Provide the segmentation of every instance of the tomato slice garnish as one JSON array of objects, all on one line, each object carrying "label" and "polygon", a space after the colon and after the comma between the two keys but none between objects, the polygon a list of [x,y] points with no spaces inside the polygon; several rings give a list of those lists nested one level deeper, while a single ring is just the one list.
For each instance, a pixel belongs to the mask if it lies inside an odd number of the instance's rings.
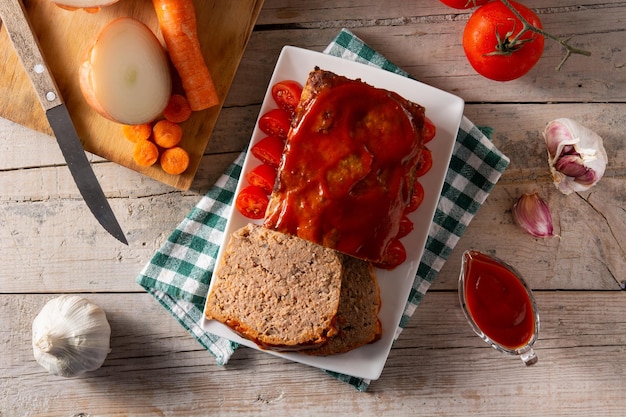
[{"label": "tomato slice garnish", "polygon": [[284,143],[281,139],[274,136],[269,136],[262,139],[253,146],[250,151],[253,155],[262,162],[276,168],[279,166],[281,160],[284,147]]},{"label": "tomato slice garnish", "polygon": [[428,148],[424,148],[424,149],[420,157],[420,160],[418,164],[417,169],[415,173],[416,177],[420,177],[426,174],[432,167],[433,161],[432,156],[432,152]]},{"label": "tomato slice garnish", "polygon": [[284,80],[273,85],[271,90],[272,96],[275,102],[281,109],[285,110],[288,114],[293,115],[300,100],[303,88],[301,84],[293,80]]},{"label": "tomato slice garnish", "polygon": [[406,236],[414,229],[414,225],[412,221],[405,215],[403,215],[400,221],[399,230],[397,236],[396,236],[398,239]]},{"label": "tomato slice garnish", "polygon": [[246,173],[245,177],[248,182],[252,185],[260,187],[266,194],[270,194],[273,190],[277,175],[277,169],[274,167],[264,163],[258,166]]},{"label": "tomato slice garnish", "polygon": [[277,108],[269,111],[261,116],[259,120],[258,125],[261,131],[268,135],[277,137],[285,141],[290,128],[291,121],[290,116],[284,109]]},{"label": "tomato slice garnish", "polygon": [[405,247],[399,239],[393,239],[390,243],[385,252],[384,258],[382,262],[373,264],[378,268],[390,270],[393,269],[401,264],[406,260],[407,256]]},{"label": "tomato slice garnish", "polygon": [[408,214],[416,210],[420,206],[423,201],[425,196],[425,192],[423,186],[419,181],[415,181],[412,194],[409,203],[405,209],[404,213]]},{"label": "tomato slice garnish", "polygon": [[429,142],[435,137],[436,133],[436,127],[432,121],[427,117],[425,118],[424,135],[424,143],[428,143]]},{"label": "tomato slice garnish", "polygon": [[235,199],[235,206],[240,213],[246,217],[252,219],[262,219],[265,215],[266,210],[269,203],[269,199],[265,192],[259,186],[249,185],[242,189]]}]

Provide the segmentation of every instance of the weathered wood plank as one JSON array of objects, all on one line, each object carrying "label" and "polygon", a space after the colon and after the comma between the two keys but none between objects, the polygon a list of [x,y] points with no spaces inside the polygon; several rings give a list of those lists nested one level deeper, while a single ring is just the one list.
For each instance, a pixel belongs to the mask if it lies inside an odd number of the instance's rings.
[{"label": "weathered wood plank", "polygon": [[[491,251],[497,248],[500,256],[512,262],[519,258],[522,270],[535,287],[553,289],[616,289],[626,270],[623,241],[626,231],[624,176],[626,156],[620,133],[626,129],[625,105],[595,104],[527,105],[467,105],[467,115],[478,123],[494,127],[494,141],[503,152],[511,157],[511,165],[466,233],[436,282],[436,288],[454,288],[461,250],[470,247]],[[129,248],[114,244],[111,251],[110,238],[98,225],[82,202],[66,168],[61,165],[61,156],[50,157],[47,168],[7,169],[0,177],[0,196],[3,250],[0,254],[0,262],[11,266],[13,259],[22,259],[26,267],[17,270],[5,269],[0,274],[11,278],[1,289],[6,292],[70,290],[77,291],[107,290],[132,291],[136,289],[129,278],[136,274],[169,234],[238,154],[231,152],[206,155],[191,192],[181,192],[109,162],[96,163],[94,168],[131,243]],[[589,192],[564,197],[553,187],[549,176],[541,131],[548,121],[561,115],[575,118],[604,136],[610,160],[605,178]],[[554,209],[555,226],[562,239],[538,240],[526,235],[513,224],[510,208],[520,193],[538,190]],[[243,147],[250,136],[245,132],[232,136],[227,133],[244,119],[253,124],[256,116],[246,109],[230,108],[218,122],[220,139],[214,142],[220,151],[233,151],[237,146],[227,142],[234,138]],[[8,166],[18,160],[24,149],[7,147],[0,155],[0,165]],[[83,252],[91,255],[81,261],[81,274],[68,274],[66,263],[83,257]],[[41,155],[52,155],[59,152],[51,139],[42,149]],[[41,137],[35,134],[23,140],[34,148]],[[2,122],[0,132],[13,132],[16,126]],[[44,286],[40,280],[27,280],[23,276],[45,276],[48,284]],[[85,281],[82,273],[89,273],[91,280]],[[22,166],[36,163],[38,156]],[[69,211],[76,214],[70,219],[65,214]],[[22,134],[33,132],[17,127]],[[577,256],[582,247],[584,256]],[[56,288],[49,283],[61,283]],[[58,248],[50,255],[50,248]]]},{"label": "weathered wood plank", "polygon": [[80,379],[64,379],[49,375],[34,361],[30,344],[30,323],[50,295],[0,295],[1,341],[12,348],[0,351],[0,414],[8,416],[57,416],[61,415],[136,416],[154,415],[181,416],[219,415],[293,415],[295,410],[306,410],[305,415],[439,415],[466,415],[468,410],[485,415],[510,416],[514,415],[595,416],[601,409],[603,416],[621,416],[625,407],[623,372],[626,368],[626,324],[623,319],[626,293],[537,292],[537,298],[542,320],[542,329],[536,348],[540,360],[537,365],[526,369],[518,359],[495,352],[474,335],[461,313],[456,294],[432,292],[428,294],[393,349],[381,379],[372,383],[367,394],[360,394],[316,369],[292,363],[249,349],[239,350],[225,368],[218,367],[210,356],[148,294],[85,295],[105,309],[112,327],[112,350],[102,368]]},{"label": "weathered wood plank", "polygon": [[[91,155],[95,171],[129,240],[128,248],[115,240],[98,225],[78,193],[54,139],[0,119],[0,324],[0,416],[97,416],[306,415],[479,415],[622,416],[626,407],[624,373],[626,366],[625,292],[618,289],[626,276],[626,155],[622,132],[626,131],[626,57],[622,43],[626,6],[623,0],[556,1],[528,0],[523,3],[537,10],[548,32],[572,38],[572,42],[593,52],[590,58],[573,57],[558,74],[554,69],[564,50],[549,40],[543,58],[528,76],[510,83],[491,82],[476,75],[465,61],[459,39],[470,12],[451,10],[438,1],[345,1],[329,6],[327,1],[315,0],[300,4],[284,0],[267,0],[190,191],[182,192]],[[134,282],[136,275],[177,225],[248,142],[280,48],[288,44],[321,51],[342,27],[347,27],[414,76],[466,99],[466,115],[476,123],[494,128],[493,142],[512,159],[509,167],[462,238],[391,353],[381,378],[364,395],[315,369],[249,349],[239,350],[224,369],[215,365],[213,358],[153,299]],[[494,253],[520,269],[536,293],[543,326],[536,348],[541,361],[527,369],[516,358],[501,356],[474,335],[464,320],[457,300],[456,287],[462,250],[472,247]],[[34,361],[30,344],[30,323],[45,302],[59,293],[80,292],[104,307],[113,326],[112,351],[101,369],[82,379],[62,379],[50,376]],[[551,185],[541,131],[547,122],[558,117],[572,117],[602,135],[610,158],[605,178],[590,191],[564,197]],[[559,239],[534,239],[513,224],[510,209],[519,194],[538,190],[551,206]]]},{"label": "weathered wood plank", "polygon": [[[341,28],[347,26],[377,50],[417,78],[426,83],[458,95],[470,102],[519,102],[581,102],[605,101],[623,102],[626,91],[620,87],[626,81],[623,69],[626,59],[620,37],[613,35],[622,31],[625,12],[620,1],[581,7],[572,2],[571,6],[539,8],[544,27],[551,33],[565,37],[573,36],[572,43],[593,52],[591,57],[573,56],[559,73],[554,70],[565,52],[556,42],[547,41],[543,58],[528,76],[508,83],[493,82],[477,75],[466,61],[461,44],[461,35],[468,15],[464,13],[443,18],[439,14],[430,19],[408,19],[404,16],[419,16],[424,2],[391,7],[396,14],[401,7],[403,13],[399,19],[393,20],[363,18],[348,7],[325,10],[326,6],[320,6],[319,13],[328,17],[303,28],[255,32],[250,41],[229,96],[238,103],[252,92],[254,96],[261,97],[268,81],[258,84],[250,83],[259,73],[270,74],[282,45],[293,45],[320,51],[327,45]],[[339,13],[341,17],[352,16],[354,20],[331,19],[332,13]],[[439,5],[437,11],[450,13]],[[545,2],[535,2],[536,6],[545,6]],[[380,5],[374,12],[382,13]],[[390,12],[386,16],[399,16]]]}]

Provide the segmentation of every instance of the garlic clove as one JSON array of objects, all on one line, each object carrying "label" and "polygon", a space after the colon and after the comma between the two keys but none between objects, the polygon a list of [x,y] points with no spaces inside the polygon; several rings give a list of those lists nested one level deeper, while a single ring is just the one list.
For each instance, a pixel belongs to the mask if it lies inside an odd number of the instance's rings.
[{"label": "garlic clove", "polygon": [[32,325],[32,342],[34,356],[37,362],[53,375],[68,377],[78,376],[101,367],[110,350],[110,341],[111,329],[104,311],[98,306],[85,299],[75,295],[64,295],[49,301],[35,318]]},{"label": "garlic clove", "polygon": [[573,154],[571,155],[564,155],[557,159],[554,165],[555,169],[565,175],[571,177],[579,177],[586,174],[591,170],[585,166],[581,157],[577,155]]},{"label": "garlic clove", "polygon": [[567,194],[574,192],[587,190],[598,182],[604,174],[608,159],[601,137],[591,130],[568,118],[561,118],[549,122],[544,131],[544,137],[548,153],[548,161],[554,184],[562,193]]},{"label": "garlic clove", "polygon": [[512,212],[516,223],[528,233],[536,237],[548,237],[555,236],[553,230],[553,223],[550,210],[546,202],[536,192],[531,194],[525,193],[514,203]]}]

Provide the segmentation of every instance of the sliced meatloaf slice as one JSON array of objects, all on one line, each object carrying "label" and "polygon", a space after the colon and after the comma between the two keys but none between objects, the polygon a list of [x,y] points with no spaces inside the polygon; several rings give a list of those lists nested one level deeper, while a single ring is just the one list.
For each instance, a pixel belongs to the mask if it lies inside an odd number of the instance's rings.
[{"label": "sliced meatloaf slice", "polygon": [[343,263],[344,273],[342,284],[339,307],[336,320],[338,330],[338,334],[330,339],[321,347],[304,351],[305,354],[323,356],[348,352],[369,343],[375,342],[380,338],[382,331],[381,325],[378,315],[381,304],[379,287],[374,269],[370,263],[350,256],[344,255]]},{"label": "sliced meatloaf slice", "polygon": [[270,230],[258,225],[250,224],[234,232],[225,250],[219,269],[214,274],[214,282],[208,298],[205,314],[207,318],[220,321],[242,336],[253,341],[262,348],[277,350],[298,350],[320,346],[337,333],[335,318],[338,309],[342,279],[342,256],[335,251],[294,236]]}]

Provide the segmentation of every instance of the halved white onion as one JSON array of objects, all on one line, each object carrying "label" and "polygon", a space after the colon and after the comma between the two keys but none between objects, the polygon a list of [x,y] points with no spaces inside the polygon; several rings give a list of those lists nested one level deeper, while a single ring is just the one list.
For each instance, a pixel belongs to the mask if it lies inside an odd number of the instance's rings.
[{"label": "halved white onion", "polygon": [[151,30],[141,22],[131,17],[121,17],[110,22],[98,35],[92,47],[88,49],[86,56],[79,70],[80,86],[86,101],[101,115],[113,121],[131,125],[152,122],[162,113],[171,95],[171,78],[166,54],[161,44]]},{"label": "halved white onion", "polygon": [[62,7],[70,8],[70,9],[74,8],[78,9],[82,8],[89,9],[94,9],[107,6],[118,2],[120,0],[52,0],[52,2]]}]

